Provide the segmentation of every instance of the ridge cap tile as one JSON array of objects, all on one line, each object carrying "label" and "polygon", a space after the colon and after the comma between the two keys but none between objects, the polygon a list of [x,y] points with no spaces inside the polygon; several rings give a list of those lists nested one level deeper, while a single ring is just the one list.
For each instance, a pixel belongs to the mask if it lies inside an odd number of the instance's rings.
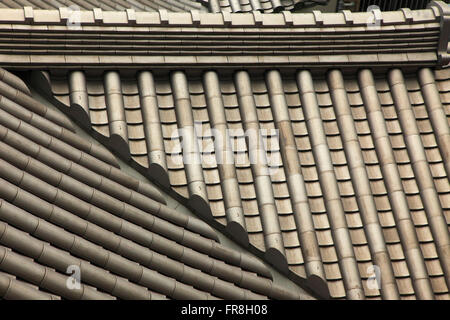
[{"label": "ridge cap tile", "polygon": [[[191,257],[191,262],[182,260],[176,263],[180,266],[184,266],[194,273],[200,272],[196,275],[205,281],[209,277],[218,277],[222,279],[219,282],[225,291],[218,291],[214,294],[227,298],[244,297],[248,299],[259,298],[274,297],[273,293],[263,288],[261,284],[271,280],[271,276],[266,267],[252,256],[235,250],[236,249],[227,248],[210,239],[204,238],[204,236],[189,230],[186,228],[195,228],[192,230],[200,230],[202,227],[197,218],[188,217],[183,226],[177,226],[165,220],[161,220],[157,224],[159,228],[170,228],[163,232],[167,237],[167,232],[172,233],[177,230],[183,233],[178,240],[181,244],[177,245],[181,247],[192,248],[187,250],[193,254],[205,254],[216,257],[207,259],[218,259],[223,265],[222,269],[212,270],[208,268],[201,272],[197,267],[187,267],[194,262]],[[78,212],[76,208],[76,199],[82,199],[78,197],[89,197],[89,193],[83,193],[80,188],[85,184],[75,177],[65,178],[63,184],[59,183],[48,173],[41,172],[46,168],[53,172],[64,175],[71,175],[75,167],[71,166],[71,170],[64,169],[62,173],[55,169],[45,166],[51,165],[52,161],[52,153],[46,152],[40,147],[39,158],[33,153],[27,153],[29,149],[20,148],[20,152],[25,152],[26,156],[35,161],[45,161],[44,166],[36,167],[26,167],[25,177],[22,182],[15,181],[17,190],[21,194],[14,205],[18,205],[25,209],[27,215],[36,213],[35,210],[43,210],[41,214],[50,207],[45,206],[39,209],[37,207],[25,205],[26,199],[30,198],[31,202],[42,202],[44,197],[48,200],[55,198],[49,192],[54,190],[57,194],[54,202],[68,210],[67,213]],[[88,247],[94,251],[94,245],[90,237],[99,232],[98,226],[107,226],[118,233],[122,237],[130,238],[126,241],[127,252],[134,248],[136,240],[133,235],[130,239],[131,232],[135,235],[138,230],[131,227],[131,223],[122,224],[126,221],[120,218],[124,213],[114,217],[114,222],[104,220],[105,215],[101,212],[107,213],[115,211],[133,210],[135,215],[139,209],[131,209],[138,203],[129,204],[125,204],[111,193],[104,193],[103,183],[98,186],[89,189],[94,191],[89,203],[85,203],[90,209],[91,214],[89,220],[90,228],[84,236],[84,239],[80,238],[72,249],[79,251],[82,245],[84,249]],[[159,290],[157,285],[156,288],[149,280],[150,275],[146,272],[141,278],[138,274],[139,272],[135,259],[139,258],[134,254],[140,255],[144,253],[141,251],[124,255],[127,257],[120,257],[115,254],[110,255],[108,262],[103,268],[99,268],[97,272],[105,272],[105,275],[110,273],[106,269],[114,270],[125,276],[124,281],[131,279],[140,278],[139,285],[145,288],[151,288]],[[163,292],[171,295],[175,298],[197,297],[196,298],[211,296],[208,292],[203,292],[188,285],[175,282],[180,280],[181,274],[176,275],[174,272],[171,278],[167,276],[158,275],[177,284],[172,290]],[[31,137],[38,132],[35,130],[28,130],[33,126],[39,124],[34,121],[26,125],[24,124],[18,128],[13,128],[18,131],[14,133],[12,131],[2,138],[2,143],[0,143],[0,153],[7,151],[3,147],[4,143],[8,144],[8,148],[18,148],[17,140],[9,140],[12,135],[18,138],[25,134]],[[50,226],[57,221],[55,214],[61,215],[64,213],[53,204],[51,208],[54,208],[52,217],[55,217],[45,223]],[[109,175],[106,171],[99,175],[102,177],[111,176],[111,174],[122,174],[120,185],[128,175],[117,170],[112,170]],[[40,230],[38,234],[32,235],[44,240],[50,241],[50,245],[54,245],[53,241],[53,237],[47,239],[44,230]],[[78,167],[83,169],[89,159],[73,154],[77,157]],[[11,161],[7,168],[14,168],[14,172],[21,169],[14,167],[15,163],[14,157],[6,157],[4,161]],[[115,90],[113,94],[121,94],[122,89],[115,84],[107,82]],[[0,213],[4,210],[10,210],[4,199],[0,204]],[[162,237],[157,237],[155,233],[152,243],[156,245],[161,244]],[[2,184],[0,188],[0,193],[4,193],[8,189],[14,186]],[[57,141],[50,135],[50,142],[44,142],[48,148]],[[188,281],[188,283],[195,285],[196,278],[183,278],[183,281]],[[68,146],[64,146],[64,153],[57,157],[65,158],[67,152],[69,152]],[[298,287],[298,298],[308,298]],[[230,277],[231,273],[241,272],[238,283],[235,276]],[[242,283],[241,279],[245,279],[252,274],[253,280]],[[75,183],[79,191],[72,191],[68,189]],[[4,170],[0,170],[0,178],[8,178],[9,176],[3,174]],[[112,94],[112,90],[103,90],[100,94]],[[287,298],[288,296],[283,294],[276,295],[277,298]],[[81,222],[86,221],[82,217],[84,213],[76,219]],[[93,283],[94,286],[86,286],[92,290],[96,290],[97,286]],[[97,259],[86,252],[88,259]],[[52,266],[54,261],[47,260],[46,264]],[[122,291],[121,298],[130,297]],[[162,297],[157,293],[152,293],[155,298]],[[45,186],[45,188],[40,190],[34,189],[40,186]],[[111,245],[118,250],[123,250],[124,248]],[[97,296],[86,296],[86,298],[99,298],[98,294]],[[128,80],[119,76],[117,81]],[[70,91],[60,93],[61,95],[70,94]],[[113,296],[119,295],[119,291],[114,291]],[[89,84],[89,74],[86,74],[87,79],[86,83]],[[121,264],[120,271],[118,263],[123,260],[124,263]],[[255,294],[248,294],[249,290],[255,291]],[[38,144],[42,139],[38,139],[33,144]],[[231,268],[232,272],[221,270]],[[67,293],[63,292],[63,297],[68,297]],[[200,90],[197,94],[201,95],[204,91]],[[139,199],[131,197],[132,202]],[[19,99],[16,103],[20,104],[23,102]],[[14,224],[17,223],[11,220],[5,224],[10,222]],[[37,169],[41,170],[39,172],[31,171]],[[185,255],[183,259],[187,259],[189,255]],[[163,267],[154,265],[156,269]],[[6,102],[0,100],[0,105]],[[101,237],[102,239],[106,241],[107,237]],[[47,183],[53,182],[53,186]],[[122,225],[119,232],[119,224]],[[67,192],[61,191],[66,188]],[[146,195],[142,195],[143,200]],[[226,271],[226,275],[221,273]],[[22,187],[28,190],[24,191]],[[2,124],[4,119],[2,116]],[[164,227],[165,223],[168,226]],[[148,199],[144,202],[150,201]],[[198,262],[194,264],[197,266]]]}]

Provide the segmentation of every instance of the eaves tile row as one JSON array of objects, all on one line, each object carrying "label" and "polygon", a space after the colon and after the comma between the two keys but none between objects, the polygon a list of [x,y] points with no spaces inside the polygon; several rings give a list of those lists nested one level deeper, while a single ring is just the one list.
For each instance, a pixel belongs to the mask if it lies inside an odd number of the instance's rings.
[{"label": "eaves tile row", "polygon": [[[101,77],[78,71],[71,71],[65,76],[47,73],[49,84],[47,95],[73,115],[82,115],[77,119],[106,139],[116,139],[110,145],[151,175],[159,167],[159,179],[195,207],[204,218],[223,227],[236,241],[256,249],[281,270],[307,282],[319,295],[351,299],[449,299],[450,269],[449,249],[450,199],[450,160],[448,151],[450,144],[450,74],[448,69],[438,70],[423,68],[411,74],[396,67],[384,75],[365,68],[355,74],[345,75],[334,67],[322,77],[304,69],[297,70],[294,76],[273,69],[259,75],[243,70],[228,74],[209,70],[198,76],[179,70],[163,76],[144,70],[132,76],[108,70]],[[251,162],[256,153],[243,131],[263,128],[260,138],[270,155],[268,162]],[[232,154],[214,142],[211,129],[221,132],[230,128],[239,133],[224,144],[231,146]],[[382,274],[381,290],[369,284],[375,265]],[[203,124],[195,137],[180,139],[180,129],[190,130],[195,124]],[[187,155],[201,158],[201,162],[186,163],[181,160]],[[225,156],[231,157],[233,164],[224,164],[217,160]],[[278,128],[281,139],[270,132]]]},{"label": "eaves tile row", "polygon": [[109,11],[124,11],[128,9],[132,9],[138,11],[156,11],[162,9],[174,12],[196,10],[207,11],[207,7],[199,1],[193,0],[3,0],[0,3],[0,8],[19,8],[28,7],[38,9],[45,9],[47,10],[58,9],[62,7],[70,7],[71,10],[75,10],[79,9],[84,10],[90,10],[96,8],[100,8]]},{"label": "eaves tile row", "polygon": [[307,6],[316,4],[316,2],[320,2],[320,4],[326,4],[327,1],[320,1],[298,0],[209,0],[209,6],[210,12],[245,12],[258,11],[268,13],[284,11],[287,11],[300,8]]},{"label": "eaves tile row", "polygon": [[[0,68],[0,298],[11,299],[253,299],[307,299],[311,297],[300,289],[288,291],[273,283],[268,268],[252,255],[225,247],[218,242],[216,231],[204,222],[168,207],[158,189],[127,174],[119,168],[116,158],[100,144],[93,144],[76,134],[73,123],[62,113],[45,105],[32,97],[26,85],[19,78]],[[78,267],[81,272],[81,285],[79,289],[68,288],[68,267]]]},{"label": "eaves tile row", "polygon": [[[113,26],[178,26],[221,27],[226,26],[234,28],[251,27],[271,28],[282,27],[340,27],[344,26],[361,27],[371,27],[375,29],[390,25],[415,24],[420,24],[438,22],[442,13],[435,5],[422,10],[412,10],[405,8],[398,11],[382,12],[356,12],[346,11],[335,13],[324,13],[317,11],[310,13],[293,13],[286,11],[274,14],[265,14],[257,11],[249,13],[243,13],[237,14],[228,12],[214,13],[209,13],[197,11],[183,12],[171,12],[164,10],[159,10],[155,12],[137,12],[131,9],[124,11],[105,11],[99,8],[80,11],[77,20],[73,21],[72,29],[76,29],[78,24],[82,26],[94,25]],[[70,12],[67,7],[62,7],[57,10],[48,10],[34,9],[30,7],[25,7],[18,9],[0,8],[0,23],[26,23],[36,25],[66,25],[68,21]]]}]

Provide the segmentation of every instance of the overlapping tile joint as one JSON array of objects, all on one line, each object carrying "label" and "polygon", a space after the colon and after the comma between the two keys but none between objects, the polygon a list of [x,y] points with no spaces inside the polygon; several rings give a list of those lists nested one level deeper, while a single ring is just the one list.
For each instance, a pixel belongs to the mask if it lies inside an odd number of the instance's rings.
[{"label": "overlapping tile joint", "polygon": [[[118,168],[116,158],[104,147],[80,138],[74,131],[72,122],[62,113],[49,108],[31,96],[27,87],[21,80],[5,70],[0,70],[0,298],[9,299],[235,299],[307,299],[312,297],[300,289],[288,291],[273,283],[270,272],[264,264],[251,255],[224,247],[218,242],[216,231],[202,221],[167,207],[159,190],[151,185],[131,177]],[[69,278],[78,268],[81,282],[79,288],[68,286]]]}]

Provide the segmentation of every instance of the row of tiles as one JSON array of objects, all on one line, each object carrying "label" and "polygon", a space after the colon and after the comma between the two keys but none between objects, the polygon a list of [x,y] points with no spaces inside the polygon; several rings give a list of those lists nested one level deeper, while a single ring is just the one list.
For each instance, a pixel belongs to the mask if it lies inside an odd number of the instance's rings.
[{"label": "row of tiles", "polygon": [[0,3],[0,8],[20,8],[27,7],[50,10],[64,7],[68,7],[72,10],[91,10],[95,8],[100,8],[107,11],[123,11],[127,9],[133,9],[139,11],[156,11],[161,9],[165,9],[174,12],[196,10],[201,10],[206,11],[206,8],[196,1],[194,0],[126,0],[73,0],[5,0]]},{"label": "row of tiles", "polygon": [[262,28],[297,27],[351,27],[355,28],[368,26],[374,29],[395,25],[424,24],[436,22],[443,16],[448,14],[438,4],[428,9],[418,10],[402,9],[398,11],[386,12],[356,12],[345,11],[337,13],[323,13],[317,10],[310,13],[293,13],[286,11],[274,14],[265,14],[258,11],[236,14],[228,12],[214,13],[208,13],[196,11],[184,12],[169,12],[165,10],[140,12],[130,9],[123,11],[107,11],[97,8],[87,11],[79,11],[75,18],[70,8],[64,7],[54,10],[40,10],[27,7],[20,9],[10,9],[0,8],[0,23],[9,23],[61,25],[68,25],[73,29],[83,26],[95,25],[112,26],[162,26],[184,27],[188,26],[211,27],[227,26],[234,28],[248,28],[255,27]]},{"label": "row of tiles", "polygon": [[[308,72],[300,72],[296,78],[283,77],[276,71],[268,72],[265,77],[251,77],[245,72],[238,72],[232,78],[208,71],[201,79],[189,79],[181,72],[173,72],[169,78],[154,78],[151,72],[142,72],[134,78],[121,78],[117,72],[106,72],[102,80],[86,78],[82,72],[74,72],[64,79],[52,78],[52,94],[65,105],[84,110],[92,128],[106,137],[119,136],[132,159],[142,167],[156,165],[166,170],[171,187],[186,198],[200,197],[211,208],[203,213],[226,226],[231,234],[244,244],[248,242],[266,254],[267,258],[282,269],[287,267],[300,277],[325,279],[332,296],[337,298],[392,297],[399,293],[404,298],[448,297],[448,255],[446,251],[450,203],[448,178],[449,160],[445,151],[448,144],[448,122],[442,123],[435,114],[447,110],[449,85],[447,72],[438,72],[436,80],[427,68],[418,75],[403,76],[399,70],[392,71],[389,78],[377,78],[372,85],[370,71],[362,72],[359,78],[351,77],[342,79],[338,71],[331,72],[327,79],[311,79]],[[255,154],[243,132],[252,128],[262,129],[261,143],[271,156],[262,164],[250,160]],[[222,146],[217,146],[211,130],[221,133],[225,128],[233,131],[234,137],[230,141],[232,164],[218,163],[221,157],[230,156]],[[371,264],[379,264],[385,277],[386,290],[374,290],[366,286]],[[180,140],[180,129],[189,130],[194,127],[199,140],[197,147],[188,134],[183,133]],[[416,123],[416,132],[410,133],[405,127],[405,118]],[[185,161],[190,154],[200,154],[201,163]],[[380,141],[377,131],[386,133]],[[372,106],[371,100],[380,101],[378,106]],[[398,89],[397,82],[404,85]]]},{"label": "row of tiles", "polygon": [[[106,149],[77,136],[71,123],[59,112],[47,107],[31,97],[23,82],[5,70],[1,70],[0,95],[0,270],[37,286],[41,289],[66,299],[217,299],[261,299],[268,298],[289,299],[309,298],[302,290],[288,291],[272,282],[270,272],[258,259],[243,252],[229,249],[218,243],[216,231],[200,220],[168,207],[157,189],[126,174],[118,168],[95,156],[99,154],[104,158],[114,158]],[[77,291],[67,287],[67,267],[79,268],[82,285]],[[1,277],[1,292],[7,295],[9,289],[23,284]],[[39,297],[39,292],[24,290],[21,298]]]},{"label": "row of tiles", "polygon": [[210,12],[245,12],[258,11],[268,13],[284,11],[288,11],[296,9],[301,9],[307,7],[313,6],[318,4],[323,5],[329,1],[319,1],[297,0],[213,0],[209,2]]},{"label": "row of tiles", "polygon": [[430,1],[424,0],[415,1],[411,3],[407,1],[401,2],[403,1],[390,1],[388,2],[380,0],[360,0],[358,9],[360,11],[365,11],[372,6],[377,6],[383,11],[391,11],[396,10],[404,6],[408,6],[412,9],[420,9],[426,7]]},{"label": "row of tiles", "polygon": [[127,9],[133,9],[137,11],[156,11],[162,9],[174,12],[196,10],[207,11],[208,7],[211,12],[246,12],[257,11],[269,13],[276,12],[313,5],[317,2],[323,4],[328,1],[283,0],[213,0],[209,1],[201,0],[169,0],[165,1],[159,0],[132,0],[128,1],[120,0],[100,0],[96,1],[88,0],[4,0],[0,5],[0,7],[9,8],[19,8],[27,6],[38,9],[45,9],[50,10],[65,7],[79,8],[83,10],[89,10],[95,8],[100,8],[107,11],[123,11]]},{"label": "row of tiles", "polygon": [[[314,12],[310,14],[293,14],[289,12],[264,15],[257,11],[249,14],[203,14],[198,12],[170,13],[166,11],[152,12],[104,12],[100,9],[81,12],[81,26],[59,25],[66,22],[68,12],[63,10],[34,10],[28,6],[22,9],[5,9],[0,17],[14,24],[2,24],[1,31],[0,61],[5,65],[40,67],[50,65],[58,69],[69,63],[74,67],[95,65],[133,67],[139,65],[171,67],[189,64],[196,67],[213,64],[224,67],[250,65],[260,66],[289,65],[301,65],[326,68],[337,63],[346,65],[350,68],[363,66],[374,61],[381,66],[410,64],[415,66],[435,64],[438,59],[441,64],[446,64],[448,42],[439,22],[447,13],[438,5],[426,10],[377,13],[355,13],[345,12],[333,14]],[[12,31],[16,34],[14,38],[9,37]],[[89,23],[101,24],[93,26]],[[130,46],[130,36],[133,42]]]}]

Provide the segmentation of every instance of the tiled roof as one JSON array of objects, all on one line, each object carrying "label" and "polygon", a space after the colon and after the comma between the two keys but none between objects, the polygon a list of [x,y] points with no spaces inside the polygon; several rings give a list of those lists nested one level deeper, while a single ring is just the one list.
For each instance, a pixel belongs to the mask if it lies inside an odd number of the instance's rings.
[{"label": "tiled roof", "polygon": [[96,8],[98,8],[109,11],[123,11],[127,9],[133,9],[137,11],[151,11],[166,10],[174,12],[188,11],[192,10],[207,11],[207,7],[203,6],[200,1],[192,0],[2,0],[0,3],[0,8],[21,8],[26,7],[49,10],[56,9],[63,7],[69,7],[74,10],[78,8],[82,10],[90,10]]},{"label": "tiled roof", "polygon": [[[144,67],[168,69],[187,67],[201,69],[212,67],[257,69],[271,67],[290,69],[294,67],[328,69],[337,64],[342,68],[355,68],[368,66],[389,68],[393,65],[410,68],[421,66],[433,67],[438,63],[445,64],[449,62],[448,43],[445,33],[449,31],[448,20],[449,11],[434,7],[429,9],[414,11],[405,9],[397,12],[359,13],[344,12],[338,13],[295,13],[285,12],[273,14],[264,14],[257,11],[246,13],[152,12],[109,12],[98,9],[82,12],[76,24],[70,25],[66,10],[0,9],[0,62],[3,66],[37,68],[102,68],[106,69],[115,68],[140,69]],[[17,36],[11,39],[11,32]]]},{"label": "tiled roof", "polygon": [[[272,282],[271,275],[267,267],[253,256],[224,246],[218,242],[216,231],[199,219],[191,217],[167,206],[164,198],[157,188],[127,174],[119,168],[115,157],[101,145],[93,143],[78,136],[71,121],[60,112],[48,107],[31,96],[27,87],[21,80],[4,69],[0,70],[0,298],[77,299],[218,299],[264,299],[268,298],[289,299],[310,298],[301,289],[288,291]],[[79,266],[81,273],[81,289],[72,289],[66,286],[68,267]]]},{"label": "tiled roof", "polygon": [[[227,227],[231,235],[244,244],[248,241],[281,269],[286,268],[299,277],[317,276],[327,281],[332,298],[384,297],[423,298],[449,298],[449,252],[450,194],[449,175],[450,70],[433,71],[427,68],[408,75],[395,68],[387,74],[375,74],[367,68],[354,75],[344,75],[337,69],[320,76],[301,69],[292,77],[273,70],[259,76],[241,70],[231,76],[212,71],[192,77],[181,71],[173,72],[168,76],[156,77],[149,71],[140,72],[135,77],[122,77],[116,71],[107,72],[100,78],[86,76],[81,72],[73,72],[64,77],[51,76],[51,94],[64,105],[88,111],[91,127],[97,132],[107,137],[119,137],[128,145],[131,158],[142,167],[158,166],[166,170],[172,189],[197,204],[200,198],[210,206],[203,206],[203,215]],[[213,144],[211,128],[223,133],[226,128],[238,131],[233,147],[235,164],[216,164],[222,149]],[[249,163],[255,152],[242,132],[252,128],[268,130],[262,138],[271,153],[268,166]],[[190,129],[195,123],[203,125],[198,133],[203,148],[202,163],[184,164],[179,158],[197,152],[198,148],[187,141],[189,135],[183,135],[183,147],[178,137],[180,129]],[[380,266],[382,275],[382,292],[365,287],[372,265]],[[278,129],[281,140],[273,134],[272,129]]]}]

